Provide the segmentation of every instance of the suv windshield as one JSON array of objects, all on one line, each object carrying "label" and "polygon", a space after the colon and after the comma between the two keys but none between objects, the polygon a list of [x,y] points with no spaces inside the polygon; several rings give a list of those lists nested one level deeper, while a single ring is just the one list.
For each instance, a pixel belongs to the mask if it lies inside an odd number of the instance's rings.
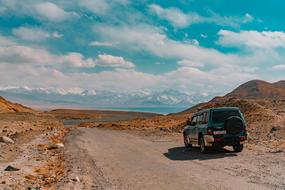
[{"label": "suv windshield", "polygon": [[221,111],[213,111],[212,116],[212,122],[215,123],[224,123],[226,119],[232,116],[237,116],[241,117],[239,111],[235,110],[225,110]]}]

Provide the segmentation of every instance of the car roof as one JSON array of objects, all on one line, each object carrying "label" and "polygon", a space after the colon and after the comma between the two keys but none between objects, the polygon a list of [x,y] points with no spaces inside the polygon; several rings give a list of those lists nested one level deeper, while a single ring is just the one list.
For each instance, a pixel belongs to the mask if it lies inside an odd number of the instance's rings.
[{"label": "car roof", "polygon": [[224,111],[229,110],[239,110],[239,108],[237,107],[217,107],[213,108],[205,109],[198,111],[200,112],[195,113],[194,116],[198,115],[205,112],[212,111],[221,111],[226,110]]}]

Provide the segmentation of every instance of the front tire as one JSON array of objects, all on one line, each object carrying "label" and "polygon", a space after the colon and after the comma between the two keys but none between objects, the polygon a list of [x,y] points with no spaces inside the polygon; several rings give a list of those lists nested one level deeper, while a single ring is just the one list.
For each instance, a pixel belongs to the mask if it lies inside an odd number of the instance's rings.
[{"label": "front tire", "polygon": [[233,148],[235,152],[241,152],[243,149],[243,145],[241,144],[237,145],[234,145]]},{"label": "front tire", "polygon": [[183,135],[184,139],[184,142],[185,148],[191,148],[192,146],[192,144],[190,144],[189,140],[186,134]]},{"label": "front tire", "polygon": [[199,142],[200,145],[200,152],[204,154],[208,153],[208,147],[206,147],[204,138],[203,137],[202,135],[199,139],[200,144]]}]

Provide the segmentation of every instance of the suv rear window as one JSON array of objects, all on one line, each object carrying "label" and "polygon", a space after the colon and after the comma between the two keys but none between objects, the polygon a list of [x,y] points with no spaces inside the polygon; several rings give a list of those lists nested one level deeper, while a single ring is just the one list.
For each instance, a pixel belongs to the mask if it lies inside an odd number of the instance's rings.
[{"label": "suv rear window", "polygon": [[238,112],[240,111],[234,110],[225,110],[221,111],[213,111],[212,114],[212,122],[215,123],[224,123],[226,119],[232,116],[237,116],[241,117],[240,113]]}]

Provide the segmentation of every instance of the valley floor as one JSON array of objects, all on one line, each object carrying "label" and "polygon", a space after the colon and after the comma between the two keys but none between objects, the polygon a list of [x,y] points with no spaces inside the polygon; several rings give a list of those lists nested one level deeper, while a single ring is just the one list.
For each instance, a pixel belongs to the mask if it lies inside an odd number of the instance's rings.
[{"label": "valley floor", "polygon": [[196,147],[192,148],[186,151],[183,146],[180,134],[162,135],[145,135],[135,132],[93,128],[81,128],[77,129],[73,129],[67,137],[66,148],[65,152],[69,169],[68,177],[59,185],[60,189],[152,189],[156,190],[161,189],[285,189],[285,152],[279,151],[270,153],[261,147],[247,146],[242,153],[236,153],[232,152],[231,148],[226,149],[206,155],[202,155]]}]

